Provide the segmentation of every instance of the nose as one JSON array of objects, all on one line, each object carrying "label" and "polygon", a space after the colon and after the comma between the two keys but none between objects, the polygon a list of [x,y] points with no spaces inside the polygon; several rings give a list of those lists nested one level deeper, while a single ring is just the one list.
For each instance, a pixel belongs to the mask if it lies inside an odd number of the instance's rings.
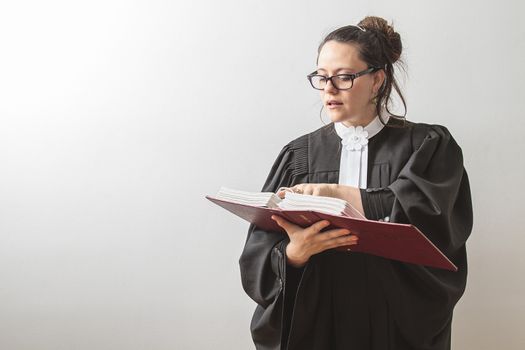
[{"label": "nose", "polygon": [[332,80],[330,79],[328,79],[325,86],[323,90],[326,92],[329,92],[333,94],[338,92],[336,91],[338,91],[333,84]]}]

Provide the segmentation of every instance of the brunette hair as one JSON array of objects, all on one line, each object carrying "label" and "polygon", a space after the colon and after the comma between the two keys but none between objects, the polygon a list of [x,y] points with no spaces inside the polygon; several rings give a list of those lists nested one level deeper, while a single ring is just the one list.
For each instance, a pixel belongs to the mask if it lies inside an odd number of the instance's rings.
[{"label": "brunette hair", "polygon": [[[373,16],[367,16],[358,23],[358,26],[352,25],[343,26],[333,31],[327,35],[319,45],[316,63],[318,63],[319,53],[326,42],[333,40],[343,43],[350,43],[355,44],[359,52],[359,57],[369,66],[379,67],[385,70],[385,79],[377,95],[376,111],[380,118],[381,122],[383,122],[381,114],[383,104],[387,113],[398,120],[402,121],[404,126],[407,109],[405,99],[400,89],[394,74],[394,63],[406,72],[405,64],[400,58],[402,51],[402,45],[399,33],[395,32],[392,26],[384,18]],[[405,112],[403,116],[399,116],[390,112],[389,105],[391,102],[391,95],[393,87],[401,99],[404,107]]]}]

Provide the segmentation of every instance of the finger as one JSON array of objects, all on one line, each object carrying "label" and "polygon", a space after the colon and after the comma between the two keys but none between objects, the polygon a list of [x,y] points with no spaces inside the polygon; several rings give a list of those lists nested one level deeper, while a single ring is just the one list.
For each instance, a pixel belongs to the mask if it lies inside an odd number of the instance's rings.
[{"label": "finger", "polygon": [[287,191],[288,192],[293,192],[291,188],[282,186],[278,189],[276,193],[280,198],[284,198]]},{"label": "finger", "polygon": [[347,236],[339,237],[323,242],[323,244],[324,250],[338,247],[343,246],[355,245],[358,244],[359,239],[357,236],[353,235],[349,235]]},{"label": "finger", "polygon": [[303,194],[309,195],[313,195],[314,191],[316,187],[313,185],[312,185],[308,184],[310,185],[305,185],[303,188]]},{"label": "finger", "polygon": [[344,236],[351,234],[351,232],[349,229],[341,228],[340,229],[336,229],[330,230],[324,232],[320,232],[320,235],[318,235],[319,239],[322,240],[328,240],[339,237]]},{"label": "finger", "polygon": [[283,191],[290,190],[290,188],[283,186],[282,186],[278,188],[277,192]]},{"label": "finger", "polygon": [[304,194],[303,191],[303,185],[299,184],[300,185],[296,185],[291,188],[294,193]]},{"label": "finger", "polygon": [[281,227],[285,229],[288,233],[293,233],[297,231],[302,229],[300,226],[296,225],[281,217],[277,215],[272,215],[271,218],[273,220]]},{"label": "finger", "polygon": [[306,234],[309,235],[314,235],[318,233],[323,229],[327,227],[331,224],[328,220],[322,220],[313,224],[307,228],[306,229]]}]

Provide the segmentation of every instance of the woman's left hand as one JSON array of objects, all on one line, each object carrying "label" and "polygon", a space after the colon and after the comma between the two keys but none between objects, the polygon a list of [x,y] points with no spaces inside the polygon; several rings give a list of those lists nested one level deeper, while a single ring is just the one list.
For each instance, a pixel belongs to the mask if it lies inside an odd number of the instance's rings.
[{"label": "woman's left hand", "polygon": [[[331,183],[302,183],[288,188],[297,193],[318,196],[334,197],[345,200],[363,215],[365,215],[361,196],[359,188],[355,187]],[[280,190],[276,193],[280,198],[284,198],[285,194],[285,190]]]},{"label": "woman's left hand", "polygon": [[[298,184],[292,187],[288,188],[297,193],[309,195],[322,196],[340,198],[339,189],[339,184],[327,183],[305,183],[301,184]],[[276,194],[281,198],[284,198],[285,192],[283,189]]]}]

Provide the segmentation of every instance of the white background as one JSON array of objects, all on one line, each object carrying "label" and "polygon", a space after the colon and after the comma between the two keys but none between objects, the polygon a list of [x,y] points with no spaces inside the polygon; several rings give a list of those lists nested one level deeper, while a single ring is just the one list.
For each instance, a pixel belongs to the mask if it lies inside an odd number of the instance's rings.
[{"label": "white background", "polygon": [[238,261],[249,225],[203,198],[223,186],[259,191],[280,148],[291,139],[321,127],[319,97],[305,78],[315,68],[316,48],[324,36],[339,26],[358,23],[366,14],[386,17],[401,35],[409,75],[398,75],[408,102],[407,120],[446,125],[463,149],[474,202],[474,230],[468,242],[469,270],[468,289],[455,310],[453,329],[454,349],[525,349],[524,323],[525,319],[523,237],[523,152],[525,148],[523,119],[524,5],[518,1],[296,1],[2,1],[0,7],[0,349],[253,349],[248,327],[255,304],[241,288]]}]

